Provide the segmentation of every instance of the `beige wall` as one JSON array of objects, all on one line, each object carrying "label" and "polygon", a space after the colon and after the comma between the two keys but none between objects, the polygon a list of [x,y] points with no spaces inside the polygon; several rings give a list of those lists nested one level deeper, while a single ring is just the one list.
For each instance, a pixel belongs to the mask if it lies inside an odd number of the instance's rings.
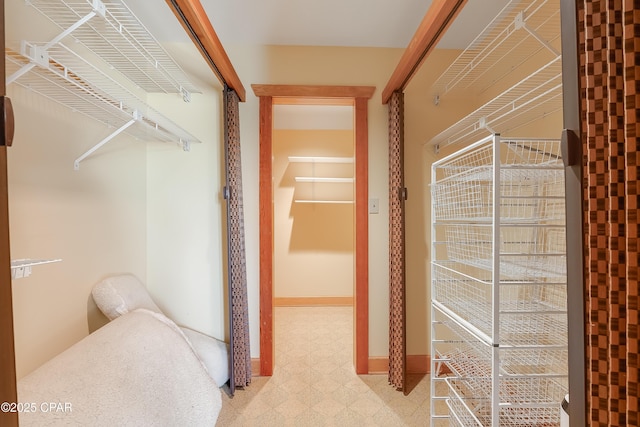
[{"label": "beige wall", "polygon": [[[338,85],[374,85],[377,89],[369,104],[369,197],[380,198],[380,214],[369,216],[369,356],[386,356],[388,352],[388,152],[387,107],[381,104],[381,92],[402,53],[402,49],[267,46],[240,46],[225,42],[225,47],[233,64],[243,82],[248,88],[250,84],[311,84]],[[245,205],[245,229],[247,237],[247,262],[249,294],[252,357],[259,357],[259,222],[258,199],[259,110],[258,101],[249,88],[247,102],[241,105],[241,134],[243,149],[243,174]]]},{"label": "beige wall", "polygon": [[353,296],[354,280],[354,229],[353,204],[319,203],[296,203],[295,200],[353,200],[353,183],[296,183],[295,177],[353,177],[354,163],[338,164],[318,164],[290,162],[288,156],[354,157],[354,132],[350,130],[273,130],[274,228],[274,297],[298,297]]},{"label": "beige wall", "polygon": [[21,377],[80,339],[104,322],[90,296],[91,287],[109,273],[130,272],[146,280],[146,190],[145,185],[146,163],[144,146],[125,136],[120,136],[80,164],[80,171],[74,171],[73,161],[113,130],[99,123],[64,108],[33,93],[11,85],[8,90],[14,105],[16,121],[15,145],[8,150],[11,259],[30,258],[62,258],[62,262],[33,268],[31,277],[13,280],[14,313],[17,375]]},{"label": "beige wall", "polygon": [[189,152],[184,152],[173,144],[147,144],[147,236],[148,250],[147,267],[148,287],[160,308],[178,324],[184,325],[220,339],[226,339],[226,253],[224,200],[221,193],[224,183],[224,155],[220,122],[221,114],[221,93],[209,90],[202,94],[192,94],[191,102],[184,103],[172,95],[149,95],[149,102],[199,139],[202,143],[192,144]]}]

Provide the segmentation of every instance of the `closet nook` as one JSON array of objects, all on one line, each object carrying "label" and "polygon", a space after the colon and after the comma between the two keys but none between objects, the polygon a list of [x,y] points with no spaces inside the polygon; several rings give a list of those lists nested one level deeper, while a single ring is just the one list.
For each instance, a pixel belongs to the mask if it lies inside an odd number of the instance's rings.
[{"label": "closet nook", "polygon": [[483,104],[426,142],[437,154],[444,146],[461,145],[465,147],[433,163],[431,177],[431,426],[558,426],[560,422],[560,404],[568,390],[566,233],[564,171],[559,140],[541,138],[537,135],[521,135],[525,126],[562,111],[562,90],[559,4],[557,0],[514,0],[509,3],[488,26],[436,81],[433,87],[435,104],[454,93],[473,93]]}]

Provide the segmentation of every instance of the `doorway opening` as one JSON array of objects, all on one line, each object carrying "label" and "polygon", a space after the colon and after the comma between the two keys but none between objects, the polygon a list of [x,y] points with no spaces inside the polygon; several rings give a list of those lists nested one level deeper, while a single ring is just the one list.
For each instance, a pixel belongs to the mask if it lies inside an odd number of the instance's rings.
[{"label": "doorway opening", "polygon": [[296,99],[294,105],[290,99],[275,99],[273,110],[272,152],[273,178],[273,268],[275,367],[296,375],[304,365],[317,366],[323,365],[325,371],[337,369],[352,360],[354,275],[354,181],[354,152],[353,105],[316,105],[316,100]]},{"label": "doorway opening", "polygon": [[271,376],[273,372],[274,360],[274,318],[273,314],[274,302],[274,198],[273,165],[273,113],[274,105],[284,104],[329,105],[349,105],[353,106],[354,152],[353,160],[354,178],[353,186],[354,236],[354,287],[353,291],[354,343],[354,365],[357,374],[368,374],[368,213],[367,209],[368,191],[368,102],[376,87],[350,86],[300,86],[278,85],[252,85],[254,92],[260,99],[260,375]]}]

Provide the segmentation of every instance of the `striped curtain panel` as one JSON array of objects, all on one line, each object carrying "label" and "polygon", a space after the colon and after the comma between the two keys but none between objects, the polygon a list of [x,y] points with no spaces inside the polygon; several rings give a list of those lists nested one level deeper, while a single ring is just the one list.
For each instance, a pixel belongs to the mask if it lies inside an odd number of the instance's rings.
[{"label": "striped curtain panel", "polygon": [[389,102],[389,246],[389,278],[390,286],[389,299],[390,303],[389,314],[389,383],[398,390],[405,391],[406,367],[406,326],[405,303],[405,233],[404,210],[405,193],[404,182],[404,101],[402,92],[394,92]]},{"label": "striped curtain panel", "polygon": [[579,0],[578,5],[578,21],[582,110],[582,125],[585,159],[584,171],[585,187],[584,224],[586,250],[585,254],[587,367],[587,418],[592,426],[638,426],[638,359],[639,355],[638,330],[638,268],[640,245],[638,225],[640,200],[638,183],[640,159],[638,140],[640,101],[639,89],[640,73],[640,2],[632,0]]},{"label": "striped curtain panel", "polygon": [[231,393],[235,393],[235,388],[247,386],[251,380],[251,363],[247,295],[243,201],[242,188],[241,153],[239,127],[239,98],[235,91],[225,86],[224,93],[224,126],[226,183],[225,192],[225,198],[227,202],[227,233],[228,255],[228,284],[230,327],[230,385]]}]

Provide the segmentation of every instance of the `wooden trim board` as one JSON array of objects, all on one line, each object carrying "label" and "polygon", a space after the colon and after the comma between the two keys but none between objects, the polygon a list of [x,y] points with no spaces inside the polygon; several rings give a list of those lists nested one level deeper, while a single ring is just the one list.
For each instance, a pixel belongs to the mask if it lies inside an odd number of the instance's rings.
[{"label": "wooden trim board", "polygon": [[272,97],[260,97],[260,111],[259,138],[260,142],[259,165],[260,169],[259,188],[260,235],[259,240],[260,264],[260,347],[261,375],[268,376],[272,375],[274,358],[273,341],[273,195],[272,178],[273,174],[272,167],[272,130],[273,126],[272,111]]},{"label": "wooden trim board", "polygon": [[436,46],[442,36],[466,3],[467,0],[433,0],[422,21],[405,51],[382,93],[382,103],[387,104],[393,92],[404,89],[430,53]]},{"label": "wooden trim board", "polygon": [[[430,362],[431,360],[429,355],[407,355],[406,366],[406,370],[408,374],[430,374]],[[389,357],[369,357],[369,374],[388,374],[389,368]]]},{"label": "wooden trim board", "polygon": [[[16,372],[12,296],[11,265],[10,248],[7,161],[7,141],[5,141],[5,123],[3,122],[1,127],[0,140],[0,379],[0,402],[17,403]],[[18,412],[0,411],[0,425],[10,427],[18,425]],[[0,34],[0,42],[4,51],[5,43],[5,34],[4,30],[5,16],[5,0],[0,0],[0,23],[2,27]],[[6,94],[5,71],[5,59],[4,54],[0,60],[0,94],[3,98]],[[0,101],[5,102],[2,97]],[[0,119],[5,121],[6,117]]]},{"label": "wooden trim board", "polygon": [[183,27],[203,56],[218,78],[221,79],[221,83],[226,84],[237,93],[240,101],[246,101],[246,91],[224,49],[202,5],[199,0],[165,0],[172,10]]},{"label": "wooden trim board", "polygon": [[355,240],[355,300],[354,307],[355,347],[354,355],[356,374],[368,374],[369,328],[369,298],[368,294],[369,286],[368,273],[369,269],[368,234],[368,98],[355,98],[355,105]]},{"label": "wooden trim board", "polygon": [[318,98],[352,98],[350,99],[361,98],[370,99],[375,91],[375,86],[336,86],[314,85],[282,85],[260,84],[252,84],[251,86],[256,96],[261,97],[288,98],[286,97],[311,99]]},{"label": "wooden trim board", "polygon": [[353,98],[355,122],[355,168],[356,172],[355,235],[354,343],[354,363],[357,374],[368,374],[369,317],[368,302],[368,102],[376,87],[340,86],[259,85],[252,85],[255,94],[260,97],[260,203],[260,355],[261,375],[266,376],[272,375],[274,359],[273,342],[273,239],[272,140],[274,98],[349,98]]}]

